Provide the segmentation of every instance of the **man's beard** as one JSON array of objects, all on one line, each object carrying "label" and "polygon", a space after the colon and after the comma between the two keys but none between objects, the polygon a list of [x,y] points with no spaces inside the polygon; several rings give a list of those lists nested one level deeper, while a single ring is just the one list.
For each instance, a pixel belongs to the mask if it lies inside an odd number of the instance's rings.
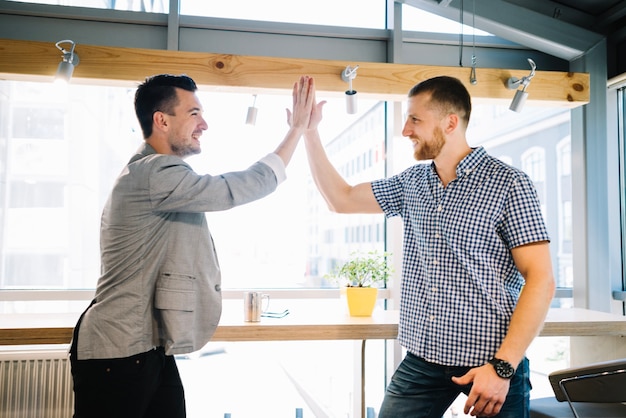
[{"label": "man's beard", "polygon": [[441,151],[445,143],[445,139],[442,131],[440,127],[433,128],[432,139],[426,141],[421,139],[414,151],[414,158],[419,161],[426,160],[431,160],[437,157]]},{"label": "man's beard", "polygon": [[186,143],[182,141],[178,141],[178,143],[170,143],[170,147],[173,153],[180,158],[184,158],[193,155],[198,154],[201,152],[200,148],[191,143]]}]

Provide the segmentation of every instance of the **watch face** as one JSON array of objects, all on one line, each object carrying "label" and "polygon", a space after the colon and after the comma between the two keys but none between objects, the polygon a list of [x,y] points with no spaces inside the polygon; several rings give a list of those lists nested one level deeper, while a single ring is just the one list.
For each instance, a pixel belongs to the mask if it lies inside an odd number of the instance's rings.
[{"label": "watch face", "polygon": [[508,379],[512,378],[515,372],[515,371],[511,364],[503,360],[497,359],[493,359],[488,362],[492,364],[496,372],[500,377]]}]

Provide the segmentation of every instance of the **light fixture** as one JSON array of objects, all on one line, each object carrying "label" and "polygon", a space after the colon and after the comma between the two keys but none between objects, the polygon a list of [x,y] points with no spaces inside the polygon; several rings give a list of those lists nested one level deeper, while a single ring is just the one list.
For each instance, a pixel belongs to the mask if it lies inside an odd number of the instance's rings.
[{"label": "light fixture", "polygon": [[248,107],[245,124],[254,126],[256,124],[257,110],[258,110],[255,106],[257,97],[256,93],[254,96],[253,94],[253,102],[252,106]]},{"label": "light fixture", "polygon": [[[535,75],[536,65],[532,59],[528,58],[528,61],[531,67],[531,70],[528,76],[525,76],[518,80],[516,77],[510,77],[507,81],[507,89],[518,89],[515,93],[514,97],[509,107],[509,109],[516,112],[520,112],[522,109],[528,96],[526,89],[534,75]],[[521,89],[518,88],[521,86]]]},{"label": "light fixture", "polygon": [[[62,52],[62,60],[57,69],[55,77],[55,81],[69,82],[72,76],[75,66],[79,64],[79,57],[74,51],[76,44],[71,40],[61,40],[56,43],[56,47]],[[70,44],[71,46],[69,50],[64,48],[61,44]]]},{"label": "light fixture", "polygon": [[476,69],[477,59],[475,49],[476,51],[475,30],[475,0],[472,0],[473,11],[472,12],[472,56],[471,58],[472,62],[472,66],[470,74],[470,82],[473,86],[477,84]]},{"label": "light fixture", "polygon": [[[472,47],[471,68],[469,80],[470,80],[470,84],[475,85],[477,84],[476,68],[477,62],[476,52],[475,29],[475,0],[472,0],[473,11],[472,12]],[[463,68],[463,60],[464,38],[464,17],[463,0],[461,0],[460,7],[460,13],[459,20],[460,24],[459,39],[459,66]]]},{"label": "light fixture", "polygon": [[357,75],[357,69],[360,67],[357,65],[353,68],[348,65],[342,73],[341,72],[341,77],[344,81],[349,83],[349,90],[345,91],[346,97],[346,109],[348,114],[353,114],[357,113],[357,102],[356,97],[357,91],[352,89],[352,81]]}]

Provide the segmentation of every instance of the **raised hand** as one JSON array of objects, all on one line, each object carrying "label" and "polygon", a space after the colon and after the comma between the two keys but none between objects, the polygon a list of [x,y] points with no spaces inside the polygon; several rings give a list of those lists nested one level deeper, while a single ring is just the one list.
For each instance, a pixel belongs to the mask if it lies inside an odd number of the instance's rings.
[{"label": "raised hand", "polygon": [[316,129],[323,118],[322,115],[323,106],[326,104],[326,101],[322,101],[317,104],[314,82],[313,84],[313,103],[308,129]]},{"label": "raised hand", "polygon": [[294,83],[292,95],[293,97],[293,101],[292,110],[287,109],[287,122],[291,128],[306,129],[309,125],[313,106],[315,98],[314,89],[314,79],[308,76],[301,76],[298,82]]}]

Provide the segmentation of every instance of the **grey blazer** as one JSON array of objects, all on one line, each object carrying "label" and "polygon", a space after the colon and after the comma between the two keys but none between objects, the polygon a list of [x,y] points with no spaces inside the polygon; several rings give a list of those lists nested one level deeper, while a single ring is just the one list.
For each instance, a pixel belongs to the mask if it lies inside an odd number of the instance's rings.
[{"label": "grey blazer", "polygon": [[245,170],[218,175],[199,175],[179,157],[157,154],[151,146],[144,144],[120,174],[105,205],[101,220],[101,275],[98,281],[94,303],[85,312],[77,334],[77,359],[121,358],[148,351],[157,346],[163,346],[168,354],[181,354],[198,350],[208,342],[216,329],[221,313],[221,276],[219,264],[204,212],[223,210],[253,201],[269,194],[285,179],[285,166],[277,154],[270,154]]}]

